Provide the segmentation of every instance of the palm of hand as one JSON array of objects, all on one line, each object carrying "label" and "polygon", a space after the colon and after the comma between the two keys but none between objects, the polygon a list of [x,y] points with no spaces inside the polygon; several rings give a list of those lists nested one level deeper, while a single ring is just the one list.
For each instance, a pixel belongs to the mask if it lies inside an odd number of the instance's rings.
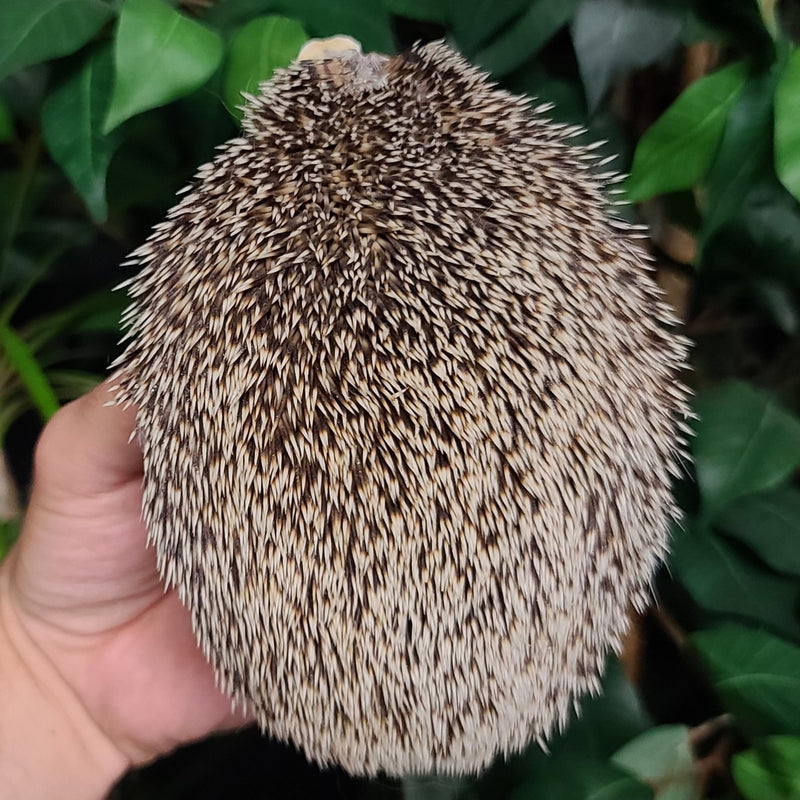
[{"label": "palm of hand", "polygon": [[12,598],[23,625],[69,683],[99,726],[135,764],[210,732],[244,723],[244,716],[232,713],[230,701],[215,687],[213,671],[198,648],[191,630],[190,618],[174,591],[165,593],[157,572],[154,551],[145,547],[146,533],[140,518],[142,466],[139,446],[128,442],[134,423],[134,413],[103,405],[110,399],[104,386],[61,410],[47,427],[37,448],[35,485],[22,536],[10,559]]}]

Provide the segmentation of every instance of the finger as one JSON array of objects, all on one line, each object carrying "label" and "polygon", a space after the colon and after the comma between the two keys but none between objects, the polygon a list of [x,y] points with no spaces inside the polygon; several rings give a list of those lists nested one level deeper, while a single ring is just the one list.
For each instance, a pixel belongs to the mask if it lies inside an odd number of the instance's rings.
[{"label": "finger", "polygon": [[126,410],[115,404],[109,381],[105,381],[88,394],[68,404],[58,411],[45,428],[36,449],[35,470],[37,480],[65,489],[74,494],[89,496],[109,492],[135,479],[140,479],[142,474],[142,453],[133,433],[135,426],[135,410],[130,408]]}]

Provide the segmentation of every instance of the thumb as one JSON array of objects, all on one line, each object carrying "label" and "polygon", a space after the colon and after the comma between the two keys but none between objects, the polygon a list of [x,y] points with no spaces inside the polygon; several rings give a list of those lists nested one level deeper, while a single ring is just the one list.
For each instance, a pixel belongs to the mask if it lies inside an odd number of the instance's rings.
[{"label": "thumb", "polygon": [[88,394],[70,403],[59,410],[46,426],[37,445],[35,457],[35,475],[37,480],[73,495],[92,496],[106,493],[142,476],[142,457],[141,450],[133,434],[135,427],[135,410],[131,408],[125,410],[115,404],[110,381],[106,380]]}]

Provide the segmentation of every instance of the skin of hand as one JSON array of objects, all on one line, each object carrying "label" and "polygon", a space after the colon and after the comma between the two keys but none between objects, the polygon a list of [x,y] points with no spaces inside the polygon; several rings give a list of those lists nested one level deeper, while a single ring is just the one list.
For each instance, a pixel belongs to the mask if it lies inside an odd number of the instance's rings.
[{"label": "skin of hand", "polygon": [[[71,692],[101,733],[121,756],[116,771],[144,762],[209,733],[246,724],[246,717],[232,711],[230,701],[215,686],[213,671],[195,642],[189,615],[173,590],[165,591],[157,571],[154,550],[146,546],[146,530],[141,520],[142,454],[132,435],[136,415],[111,404],[108,382],[59,411],[45,428],[36,449],[33,488],[20,538],[1,566],[3,611],[27,637],[37,663],[41,654],[55,670],[33,678],[40,682],[64,681],[54,692]],[[32,758],[36,758],[36,742],[30,742]],[[3,756],[0,752],[0,784]]]}]

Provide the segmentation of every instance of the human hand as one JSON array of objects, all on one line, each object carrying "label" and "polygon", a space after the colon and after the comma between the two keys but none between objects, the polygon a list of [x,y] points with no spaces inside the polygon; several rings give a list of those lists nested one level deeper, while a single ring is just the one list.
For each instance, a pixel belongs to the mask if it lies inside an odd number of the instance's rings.
[{"label": "human hand", "polygon": [[[106,761],[118,754],[116,774],[128,765],[141,763],[210,732],[243,724],[246,718],[231,711],[230,701],[215,686],[213,671],[196,644],[188,614],[173,590],[165,593],[156,568],[154,550],[145,547],[146,531],[141,521],[142,463],[140,447],[130,440],[135,414],[107,404],[112,398],[106,384],[60,410],[45,429],[36,450],[34,487],[20,538],[0,568],[0,608],[9,626],[28,636],[33,663],[43,655],[64,685],[54,690],[72,692],[107,745]],[[28,742],[32,758],[36,758],[37,742]],[[5,756],[0,748],[0,786]],[[0,714],[0,745],[5,740]],[[51,682],[53,673],[35,680]],[[92,795],[64,794],[66,798]]]}]

